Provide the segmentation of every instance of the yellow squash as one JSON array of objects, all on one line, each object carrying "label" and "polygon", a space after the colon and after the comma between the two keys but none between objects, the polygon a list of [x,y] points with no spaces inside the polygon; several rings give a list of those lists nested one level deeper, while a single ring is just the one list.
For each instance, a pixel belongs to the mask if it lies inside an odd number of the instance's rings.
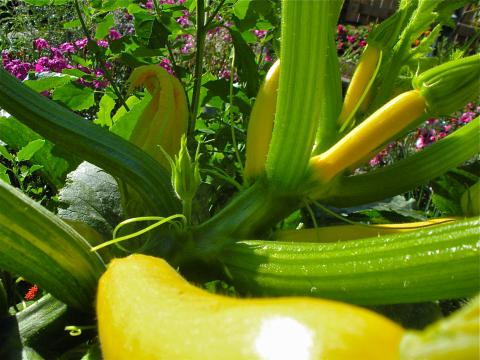
[{"label": "yellow squash", "polygon": [[270,68],[256,98],[250,117],[247,132],[246,151],[245,178],[248,179],[261,175],[265,172],[265,164],[271,139],[275,116],[276,104],[280,70],[280,60],[277,60]]},{"label": "yellow squash", "polygon": [[360,239],[370,237],[375,237],[387,234],[393,234],[407,232],[417,230],[420,228],[443,224],[457,220],[456,218],[436,218],[425,221],[417,222],[394,224],[382,224],[368,225],[364,224],[352,225],[345,225],[329,226],[296,230],[282,230],[278,231],[273,235],[274,239],[280,241],[303,242],[333,242]]},{"label": "yellow squash", "polygon": [[364,160],[376,149],[409,127],[418,119],[426,113],[426,100],[418,90],[412,90],[407,92],[403,93],[391,100],[371,115],[364,121],[353,129],[329,149],[325,152],[311,159],[310,164],[314,175],[319,181],[327,182],[346,169]]},{"label": "yellow squash", "polygon": [[342,108],[338,121],[340,125],[350,120],[368,95],[371,86],[375,78],[375,74],[381,60],[381,55],[382,53],[380,49],[369,44],[365,49],[361,57],[354,73],[344,98],[344,102]]},{"label": "yellow squash", "polygon": [[318,359],[340,360],[353,359],[398,359],[400,341],[405,331],[393,322],[368,310],[337,302],[310,298],[240,299],[211,294],[190,284],[162,259],[143,255],[133,255],[126,258],[114,260],[100,280],[97,301],[98,328],[104,360],[139,360],[156,359],[179,360],[218,360],[293,359],[297,360]]}]

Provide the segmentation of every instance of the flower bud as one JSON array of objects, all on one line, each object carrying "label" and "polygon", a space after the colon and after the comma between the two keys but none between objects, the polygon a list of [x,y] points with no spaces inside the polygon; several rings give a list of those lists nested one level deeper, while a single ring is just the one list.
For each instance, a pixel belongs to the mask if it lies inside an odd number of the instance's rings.
[{"label": "flower bud", "polygon": [[428,112],[432,116],[449,115],[453,112],[458,110],[468,102],[475,99],[480,94],[480,54],[476,54],[465,58],[450,61],[430,69],[413,78],[412,83],[413,87],[422,93],[426,100]]}]

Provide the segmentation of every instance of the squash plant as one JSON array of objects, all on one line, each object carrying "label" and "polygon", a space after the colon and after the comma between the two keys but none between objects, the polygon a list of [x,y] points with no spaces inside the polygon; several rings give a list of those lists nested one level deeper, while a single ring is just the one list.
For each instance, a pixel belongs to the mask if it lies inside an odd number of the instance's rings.
[{"label": "squash plant", "polygon": [[[249,123],[244,181],[238,193],[212,217],[199,223],[192,221],[196,191],[200,183],[198,153],[191,157],[186,146],[194,141],[191,130],[198,113],[200,74],[198,70],[189,108],[181,83],[158,66],[143,66],[134,71],[130,79],[132,87],[144,86],[148,92],[142,111],[132,112],[130,131],[119,136],[97,126],[31,90],[0,69],[0,106],[39,134],[79,158],[97,166],[116,178],[125,219],[106,238],[82,222],[62,220],[8,185],[0,182],[0,267],[34,282],[54,296],[40,300],[58,315],[38,319],[38,333],[46,333],[66,318],[65,303],[71,311],[68,318],[81,328],[81,319],[92,319],[77,313],[92,314],[97,284],[112,258],[125,257],[133,253],[145,253],[126,258],[120,275],[108,271],[102,282],[97,308],[107,358],[122,358],[112,348],[122,353],[122,336],[136,343],[139,335],[155,340],[154,327],[176,326],[173,310],[158,319],[166,323],[144,326],[152,331],[141,333],[142,323],[152,321],[147,309],[154,311],[164,301],[166,307],[184,300],[162,296],[161,285],[148,283],[164,275],[174,294],[176,286],[198,296],[197,308],[205,300],[204,317],[215,316],[216,325],[262,315],[276,300],[234,304],[231,308],[246,307],[231,318],[217,315],[214,309],[232,301],[200,294],[181,282],[167,265],[152,257],[160,257],[192,279],[224,278],[245,296],[314,296],[367,306],[421,302],[474,296],[478,291],[479,217],[437,220],[426,224],[401,224],[389,228],[361,225],[274,232],[275,226],[297,209],[314,204],[320,207],[350,207],[374,202],[409,190],[439,176],[479,153],[478,135],[480,119],[476,119],[426,149],[392,165],[363,174],[351,173],[387,142],[397,138],[430,116],[449,115],[480,94],[480,56],[476,54],[433,66],[425,57],[452,10],[465,2],[401,0],[397,13],[374,29],[343,102],[334,31],[343,1],[282,1],[280,61],[274,65],[260,89]],[[438,325],[431,335],[409,335],[403,357],[414,356],[435,355],[446,327],[454,334],[462,334],[462,325],[479,315],[468,308],[451,327]],[[346,345],[359,351],[335,356],[371,356],[363,341],[345,331],[346,318],[357,319],[350,312],[373,316],[349,306],[325,302],[342,319],[336,329]],[[172,340],[177,348],[187,347],[194,340],[198,357],[201,352],[200,339],[181,338],[190,320],[195,324],[197,313],[186,305],[177,307],[183,323]],[[453,356],[475,349],[475,337],[466,332],[464,342],[447,342]],[[42,342],[25,336],[16,342],[13,334],[7,349],[28,352],[29,346],[41,346]],[[218,334],[234,347],[245,344],[236,337],[248,332],[245,326],[233,327],[228,334]],[[204,0],[197,0],[198,36],[204,35]],[[400,329],[389,323],[394,338],[392,354],[398,357]],[[286,307],[295,312],[310,301],[285,300]],[[145,354],[137,358],[155,358],[156,345],[150,341]],[[434,23],[433,30],[414,48],[411,43]],[[187,358],[189,354],[166,349],[167,358]],[[142,265],[161,275],[149,278]],[[313,319],[322,321],[321,311],[312,309]],[[133,308],[139,315],[134,321],[127,316]],[[128,333],[132,320],[141,330]],[[308,313],[303,310],[298,322],[307,321]],[[475,196],[469,196],[469,209],[474,209]],[[152,292],[140,292],[139,288],[151,288]],[[312,300],[313,308],[322,305]],[[199,50],[197,64],[203,59]],[[351,241],[335,241],[343,237]]]}]

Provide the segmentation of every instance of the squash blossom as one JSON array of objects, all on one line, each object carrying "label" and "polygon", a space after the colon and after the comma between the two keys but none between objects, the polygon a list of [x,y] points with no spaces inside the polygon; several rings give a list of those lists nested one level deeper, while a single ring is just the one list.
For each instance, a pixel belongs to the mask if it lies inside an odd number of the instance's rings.
[{"label": "squash blossom", "polygon": [[141,148],[163,165],[166,169],[170,168],[168,160],[160,149],[159,146],[171,157],[178,153],[182,135],[186,132],[188,124],[188,108],[185,93],[179,80],[161,67],[156,65],[147,65],[135,69],[132,73],[129,79],[130,85],[130,90],[143,85],[152,96],[151,100],[139,118],[131,135],[129,140]]}]

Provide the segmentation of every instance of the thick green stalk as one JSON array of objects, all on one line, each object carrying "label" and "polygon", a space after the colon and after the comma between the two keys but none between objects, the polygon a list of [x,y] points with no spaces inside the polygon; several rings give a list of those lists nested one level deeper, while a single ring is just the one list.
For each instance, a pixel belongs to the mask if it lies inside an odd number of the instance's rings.
[{"label": "thick green stalk", "polygon": [[405,159],[393,164],[362,175],[342,177],[328,189],[320,184],[316,184],[307,192],[310,198],[318,200],[322,203],[340,207],[349,207],[376,201],[405,192],[417,186],[424,184],[466,161],[480,152],[480,144],[477,137],[480,132],[480,117],[427,148]]},{"label": "thick green stalk", "polygon": [[184,255],[198,257],[208,261],[216,258],[218,252],[227,244],[232,242],[236,239],[254,237],[262,237],[266,236],[272,227],[287,216],[301,205],[300,196],[287,196],[280,194],[267,185],[261,178],[255,184],[239,193],[226,207],[221,210],[206,222],[193,229],[193,238],[195,242],[195,249],[190,253]]},{"label": "thick green stalk", "polygon": [[[334,144],[337,139],[338,133],[337,119],[341,111],[342,105],[342,88],[340,70],[335,39],[335,31],[325,31],[321,33],[324,35],[323,41],[325,45],[325,49],[327,60],[324,71],[320,74],[318,95],[321,106],[318,121],[318,127],[316,137],[316,145],[314,150],[314,154],[320,154]],[[326,11],[330,11],[329,15],[330,19],[330,27],[336,30],[336,26],[343,3],[343,1],[334,1],[329,4],[325,4]],[[319,61],[320,64],[324,63]]]},{"label": "thick green stalk", "polygon": [[284,0],[282,14],[281,67],[275,122],[266,166],[267,174],[270,182],[279,189],[283,191],[290,191],[296,188],[307,168],[309,159],[311,155],[323,103],[328,103],[332,96],[325,87],[326,78],[331,62],[329,55],[332,46],[333,26],[331,26],[331,14],[335,12],[340,1],[306,1]]},{"label": "thick green stalk", "polygon": [[114,176],[125,181],[134,188],[143,199],[150,214],[157,215],[168,215],[179,212],[179,203],[173,192],[168,172],[160,166],[158,162],[133,144],[89,122],[65,108],[42,96],[25,86],[5,71],[0,68],[0,106],[23,123],[57,145],[86,160],[102,168]]},{"label": "thick green stalk", "polygon": [[333,243],[300,243],[254,240],[237,242],[226,248],[218,258],[236,288],[252,295],[307,295],[341,300],[366,305],[407,303],[464,297],[473,295],[480,290],[480,284],[478,280],[480,221],[478,217],[455,222],[457,223],[435,226],[408,233]]},{"label": "thick green stalk", "polygon": [[105,269],[104,263],[98,254],[91,252],[89,243],[73,229],[57,217],[10,185],[0,182],[0,268],[22,276],[46,290],[58,299],[82,311],[90,311],[95,294],[97,281]]}]

